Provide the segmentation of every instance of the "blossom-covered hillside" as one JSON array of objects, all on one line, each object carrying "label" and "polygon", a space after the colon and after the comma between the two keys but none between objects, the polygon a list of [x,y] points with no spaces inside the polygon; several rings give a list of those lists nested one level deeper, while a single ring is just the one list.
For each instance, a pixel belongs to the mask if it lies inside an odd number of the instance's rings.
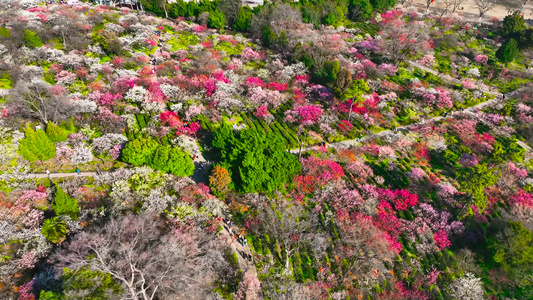
[{"label": "blossom-covered hillside", "polygon": [[145,0],[121,6],[107,6],[78,1],[45,3],[29,0],[0,2],[0,299],[531,299],[533,295],[533,191],[532,170],[533,120],[531,32],[519,10],[502,19],[470,20],[448,8],[433,12],[385,0],[274,2],[248,9],[238,1],[173,2]]}]

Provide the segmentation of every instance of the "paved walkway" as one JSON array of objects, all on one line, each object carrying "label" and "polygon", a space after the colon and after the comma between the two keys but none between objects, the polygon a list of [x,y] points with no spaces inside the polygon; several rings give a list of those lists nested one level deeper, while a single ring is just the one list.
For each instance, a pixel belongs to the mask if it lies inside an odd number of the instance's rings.
[{"label": "paved walkway", "polygon": [[[25,174],[29,179],[38,178],[54,178],[73,177],[80,176],[81,177],[93,177],[97,175],[97,173],[95,172],[81,172],[80,175],[74,172],[75,173],[50,173],[50,175],[49,175],[45,173],[29,173]],[[103,173],[107,173],[110,171],[103,171],[105,172],[100,172]]]},{"label": "paved walkway", "polygon": [[[74,177],[78,176],[83,177],[95,177],[98,173],[95,171],[89,171],[85,172],[80,172],[79,176],[76,172],[57,172],[48,174],[44,173],[30,173],[22,174],[28,179],[52,178],[57,178]],[[205,159],[200,152],[192,162],[197,166],[207,163]],[[108,173],[111,171],[100,171],[100,173]]]},{"label": "paved walkway", "polygon": [[527,152],[531,152],[532,148],[524,142],[522,141],[517,141],[517,144],[524,148]]}]

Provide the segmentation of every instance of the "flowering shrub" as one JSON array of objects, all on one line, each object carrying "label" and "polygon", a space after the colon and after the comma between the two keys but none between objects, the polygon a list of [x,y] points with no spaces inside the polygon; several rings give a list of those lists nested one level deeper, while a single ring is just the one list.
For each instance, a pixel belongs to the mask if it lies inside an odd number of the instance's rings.
[{"label": "flowering shrub", "polygon": [[462,84],[463,88],[468,89],[475,89],[475,84],[474,82],[467,79],[466,79],[462,81]]},{"label": "flowering shrub", "polygon": [[[397,190],[393,192],[393,201],[395,209],[400,210],[404,210],[410,207],[417,205],[418,201],[418,196],[414,194],[412,194],[405,190]],[[383,195],[385,195],[388,193],[387,189],[382,191],[386,194]],[[390,196],[386,196],[386,198]]]},{"label": "flowering shrub", "polygon": [[440,231],[434,233],[434,238],[435,242],[439,248],[441,250],[450,246],[451,246],[451,244],[445,231],[444,230],[440,230]]},{"label": "flowering shrub", "polygon": [[464,153],[459,161],[459,162],[462,166],[467,168],[471,168],[475,166],[479,163],[479,159],[474,155],[469,155],[471,154]]},{"label": "flowering shrub", "polygon": [[480,55],[476,55],[474,59],[475,62],[480,65],[486,65],[488,61],[488,56],[486,55],[478,54]]},{"label": "flowering shrub", "polygon": [[272,83],[268,84],[268,88],[271,89],[282,92],[287,90],[288,88],[288,84],[286,83],[282,84],[277,82],[270,82]]},{"label": "flowering shrub", "polygon": [[384,63],[383,63],[379,65],[378,68],[383,71],[389,76],[392,76],[396,74],[397,72],[397,68],[395,65]]},{"label": "flowering shrub", "polygon": [[408,174],[410,178],[412,178],[415,180],[420,180],[424,179],[427,175],[425,171],[423,169],[419,168],[413,168],[409,174]]},{"label": "flowering shrub", "polygon": [[250,87],[248,88],[255,87],[259,87],[264,88],[266,84],[259,78],[257,77],[248,77],[245,82],[246,86]]},{"label": "flowering shrub", "polygon": [[260,106],[259,106],[254,114],[257,118],[264,119],[270,114],[266,106],[262,105]]},{"label": "flowering shrub", "polygon": [[171,111],[164,111],[166,112],[162,112],[159,116],[160,119],[162,124],[166,124],[172,128],[176,128],[183,125],[183,123],[179,117],[175,112]]},{"label": "flowering shrub", "polygon": [[509,167],[509,172],[515,176],[524,178],[528,176],[528,174],[527,170],[517,167],[513,162],[510,162],[508,163]]},{"label": "flowering shrub", "polygon": [[302,106],[295,109],[295,111],[298,115],[300,122],[305,125],[311,125],[317,122],[320,118],[322,116],[323,110],[320,106],[316,105],[305,105],[307,106]]},{"label": "flowering shrub", "polygon": [[260,56],[259,53],[255,52],[252,48],[246,47],[241,52],[241,58],[246,61],[257,60],[261,57]]}]

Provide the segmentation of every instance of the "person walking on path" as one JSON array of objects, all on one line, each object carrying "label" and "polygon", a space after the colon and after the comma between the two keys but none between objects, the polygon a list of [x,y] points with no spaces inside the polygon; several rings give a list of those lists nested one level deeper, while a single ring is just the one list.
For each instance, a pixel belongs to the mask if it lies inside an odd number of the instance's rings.
[{"label": "person walking on path", "polygon": [[81,173],[81,172],[79,168],[78,169],[77,167],[76,172],[80,177]]}]

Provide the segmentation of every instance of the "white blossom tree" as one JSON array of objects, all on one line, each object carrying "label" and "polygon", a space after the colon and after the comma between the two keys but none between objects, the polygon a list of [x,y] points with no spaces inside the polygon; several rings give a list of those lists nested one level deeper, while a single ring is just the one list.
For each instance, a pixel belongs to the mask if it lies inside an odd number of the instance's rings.
[{"label": "white blossom tree", "polygon": [[74,152],[71,158],[71,162],[74,164],[84,164],[88,162],[93,160],[94,156],[93,156],[91,147],[85,144],[86,143],[81,143],[74,148]]},{"label": "white blossom tree", "polygon": [[467,273],[464,277],[460,277],[455,279],[449,289],[449,293],[452,299],[471,300],[479,300],[486,299],[482,283],[480,278],[476,278],[473,274]]}]

